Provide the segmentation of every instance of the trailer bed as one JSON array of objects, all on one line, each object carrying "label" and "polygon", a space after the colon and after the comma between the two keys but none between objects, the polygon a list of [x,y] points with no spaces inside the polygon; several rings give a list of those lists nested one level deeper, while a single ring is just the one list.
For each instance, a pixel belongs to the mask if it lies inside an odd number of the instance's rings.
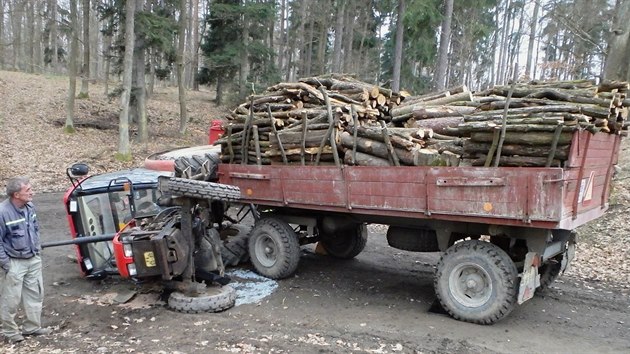
[{"label": "trailer bed", "polygon": [[581,131],[574,134],[569,155],[564,168],[498,167],[385,167],[343,166],[251,165],[221,164],[219,168],[220,182],[241,187],[242,201],[263,206],[292,208],[354,214],[360,216],[389,217],[411,219],[431,219],[570,230],[602,215],[608,207],[610,184],[618,158],[620,142],[620,135]]}]

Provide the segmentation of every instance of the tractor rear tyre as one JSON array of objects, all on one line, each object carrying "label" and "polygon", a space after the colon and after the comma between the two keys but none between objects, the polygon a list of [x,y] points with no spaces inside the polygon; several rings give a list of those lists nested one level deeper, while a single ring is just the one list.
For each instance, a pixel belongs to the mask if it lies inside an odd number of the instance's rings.
[{"label": "tractor rear tyre", "polygon": [[293,275],[297,268],[299,262],[300,252],[300,248],[297,235],[290,225],[284,221],[273,217],[260,219],[255,225],[251,232],[248,244],[250,259],[258,273],[266,277],[273,279],[281,279]]},{"label": "tractor rear tyre", "polygon": [[[197,175],[200,180],[214,182],[218,180],[218,166],[220,162],[219,156],[215,153],[208,153],[201,155],[194,155],[190,157],[181,157],[176,159],[174,165],[175,177],[190,178]],[[203,168],[204,164],[207,164],[207,170]]]},{"label": "tractor rear tyre", "polygon": [[356,224],[347,229],[338,230],[335,234],[327,234],[320,232],[320,243],[326,252],[333,257],[343,259],[352,259],[362,252],[366,245],[367,241],[367,226],[365,223]]},{"label": "tractor rear tyre", "polygon": [[180,292],[175,292],[171,293],[168,299],[168,307],[173,310],[178,312],[189,313],[219,312],[230,308],[234,306],[236,297],[236,292],[232,287],[225,285],[227,286],[210,286],[207,288],[205,293],[194,297],[188,296]]},{"label": "tractor rear tyre", "polygon": [[221,237],[224,240],[221,246],[221,254],[224,266],[235,266],[241,263],[249,260],[248,243],[249,238],[252,228],[244,225],[237,224],[233,224],[220,231]]},{"label": "tractor rear tyre", "polygon": [[181,178],[160,176],[159,179],[159,187],[162,193],[176,196],[210,200],[233,201],[240,199],[241,195],[239,187],[229,185]]},{"label": "tractor rear tyre", "polygon": [[516,303],[519,283],[516,266],[507,253],[497,246],[490,243],[476,240],[469,240],[457,243],[445,251],[438,264],[434,282],[436,294],[443,308],[453,317],[458,320],[480,324],[492,324],[508,315],[513,309]]}]

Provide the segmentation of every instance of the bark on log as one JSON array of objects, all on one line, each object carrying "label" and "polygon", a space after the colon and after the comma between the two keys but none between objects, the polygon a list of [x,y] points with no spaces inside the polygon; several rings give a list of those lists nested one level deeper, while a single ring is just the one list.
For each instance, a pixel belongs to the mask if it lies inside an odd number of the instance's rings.
[{"label": "bark on log", "polygon": [[[363,166],[391,166],[390,162],[386,159],[385,159],[368,154],[356,151],[354,165]],[[352,153],[347,152],[344,157],[344,163],[347,165],[353,165],[352,160]]]},{"label": "bark on log", "polygon": [[[547,157],[517,156],[508,156],[502,155],[499,162],[499,166],[520,167],[544,167],[547,162]],[[484,166],[486,159],[486,155],[478,155],[478,157],[472,161],[472,166]],[[552,167],[561,167],[561,160],[554,159],[551,164]]]},{"label": "bark on log", "polygon": [[[549,154],[549,146],[533,146],[510,144],[504,144],[502,147],[502,154],[509,155],[531,156],[538,157],[547,157]],[[481,143],[469,140],[465,140],[463,144],[463,149],[465,154],[476,155],[480,153],[487,153],[490,149],[491,143]],[[566,160],[568,156],[570,145],[559,145],[556,149],[555,157],[560,160]]]},{"label": "bark on log", "polygon": [[[357,134],[358,136],[374,140],[381,142],[385,142],[380,128],[373,128],[357,127]],[[390,141],[395,147],[404,149],[410,151],[413,149],[418,147],[417,144],[400,136],[395,134],[394,132],[390,131]],[[351,126],[346,128],[346,132],[347,131],[352,134],[354,133],[355,127]]]},{"label": "bark on log", "polygon": [[425,105],[430,106],[445,105],[453,102],[462,101],[473,101],[474,98],[471,92],[464,92],[458,93],[453,95],[424,102]]},{"label": "bark on log", "polygon": [[[553,140],[554,132],[538,132],[527,134],[512,132],[507,132],[504,141],[505,144],[516,144],[533,146],[546,145],[550,146]],[[477,142],[483,142],[490,143],[493,139],[493,132],[475,132],[471,134],[471,140]],[[558,145],[563,145],[570,144],[574,133],[566,132],[568,133],[562,133],[558,142]]]},{"label": "bark on log", "polygon": [[[362,152],[382,158],[388,158],[389,152],[385,143],[380,142],[365,138],[358,137],[356,140],[356,150]],[[415,156],[414,152],[401,149],[394,149],[401,163],[408,165],[414,165]],[[347,148],[352,149],[354,144],[354,140],[351,134],[347,132],[343,132],[340,136],[340,140],[342,145]]]},{"label": "bark on log", "polygon": [[417,120],[411,121],[406,125],[414,128],[431,129],[434,133],[446,135],[452,135],[448,127],[455,127],[464,122],[464,117],[445,117],[443,118],[436,118]]},{"label": "bark on log", "polygon": [[391,110],[392,120],[394,122],[401,122],[407,120],[406,117],[412,117],[416,119],[438,118],[442,117],[463,116],[461,115],[471,114],[475,111],[475,107],[457,106],[429,106],[422,104],[416,104],[403,107],[398,107]]}]

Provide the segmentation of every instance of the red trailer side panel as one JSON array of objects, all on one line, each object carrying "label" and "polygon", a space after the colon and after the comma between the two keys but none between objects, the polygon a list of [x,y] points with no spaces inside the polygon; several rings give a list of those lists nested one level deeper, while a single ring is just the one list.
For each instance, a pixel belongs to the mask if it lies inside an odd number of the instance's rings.
[{"label": "red trailer side panel", "polygon": [[415,167],[315,166],[278,165],[266,166],[223,164],[219,166],[220,182],[240,187],[245,201],[261,205],[290,207],[294,208],[402,218],[429,218],[470,222],[552,228],[572,229],[603,214],[607,208],[611,178],[617,158],[620,140],[619,136],[601,133],[577,132],[574,136],[566,169],[554,168]]}]

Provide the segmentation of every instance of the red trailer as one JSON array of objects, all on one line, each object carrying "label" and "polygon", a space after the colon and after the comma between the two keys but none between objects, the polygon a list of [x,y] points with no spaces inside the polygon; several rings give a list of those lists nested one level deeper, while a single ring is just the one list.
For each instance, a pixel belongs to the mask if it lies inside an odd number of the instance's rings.
[{"label": "red trailer", "polygon": [[293,274],[298,266],[300,244],[318,242],[328,254],[341,258],[351,258],[359,254],[365,245],[367,234],[366,223],[389,224],[387,238],[390,245],[404,250],[424,252],[443,252],[435,277],[436,294],[442,305],[454,318],[475,323],[491,324],[506,316],[514,307],[532,297],[535,289],[549,285],[568,265],[574,254],[576,237],[572,229],[601,216],[607,210],[611,183],[617,162],[621,135],[581,132],[574,133],[569,158],[562,168],[458,167],[400,167],[247,165],[219,164],[219,183],[239,186],[243,202],[255,204],[262,215],[252,231],[249,242],[250,257],[258,272],[272,278],[283,278]]}]

